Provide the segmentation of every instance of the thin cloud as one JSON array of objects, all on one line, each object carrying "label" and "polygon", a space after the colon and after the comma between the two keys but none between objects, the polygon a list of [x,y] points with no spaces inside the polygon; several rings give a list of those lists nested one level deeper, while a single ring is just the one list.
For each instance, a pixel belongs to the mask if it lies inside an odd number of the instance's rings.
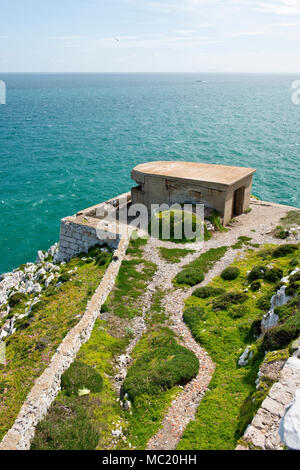
[{"label": "thin cloud", "polygon": [[257,7],[259,10],[279,15],[296,15],[300,14],[300,4],[299,0],[266,0],[264,1],[257,2]]}]

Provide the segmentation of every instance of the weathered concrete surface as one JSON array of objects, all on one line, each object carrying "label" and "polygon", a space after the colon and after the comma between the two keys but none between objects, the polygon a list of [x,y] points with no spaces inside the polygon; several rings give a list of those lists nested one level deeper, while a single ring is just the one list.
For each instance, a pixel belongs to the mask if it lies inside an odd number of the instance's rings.
[{"label": "weathered concrete surface", "polygon": [[60,390],[60,383],[62,374],[67,370],[75,358],[81,346],[89,339],[102,305],[112,289],[122,261],[126,253],[129,240],[124,237],[120,242],[119,247],[115,252],[114,259],[116,260],[111,262],[94,295],[89,303],[81,320],[67,335],[64,339],[51,360],[50,364],[40,377],[36,381],[32,389],[22,407],[14,424],[3,439],[0,445],[0,450],[29,450],[31,442],[34,436],[36,426],[43,418]]},{"label": "weathered concrete surface", "polygon": [[132,172],[133,179],[142,177],[143,175],[160,176],[182,180],[188,180],[196,182],[201,182],[225,186],[229,186],[251,175],[253,175],[256,170],[252,168],[247,168],[241,167],[220,165],[196,162],[164,161],[156,161],[154,162],[150,162],[136,166]]},{"label": "weathered concrete surface", "polygon": [[138,187],[132,188],[131,197],[133,204],[144,204],[151,215],[151,204],[166,204],[170,205],[180,203],[204,204],[208,208],[212,208],[218,211],[223,219],[224,226],[234,216],[242,214],[249,207],[253,176],[255,169],[193,162],[151,162],[136,166],[131,173],[132,179],[138,183]]}]

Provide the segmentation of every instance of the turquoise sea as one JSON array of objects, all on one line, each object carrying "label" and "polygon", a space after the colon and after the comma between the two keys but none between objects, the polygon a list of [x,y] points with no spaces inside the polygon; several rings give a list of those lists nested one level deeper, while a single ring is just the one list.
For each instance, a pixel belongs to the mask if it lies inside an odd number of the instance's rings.
[{"label": "turquoise sea", "polygon": [[130,171],[136,164],[152,160],[185,160],[257,167],[253,192],[263,199],[300,207],[300,107],[291,103],[291,83],[300,77],[288,75],[143,74],[0,74],[0,80],[5,80],[7,87],[7,104],[0,107],[0,273],[12,269],[25,262],[35,260],[37,249],[46,249],[59,238],[59,219],[127,190],[131,187]]}]

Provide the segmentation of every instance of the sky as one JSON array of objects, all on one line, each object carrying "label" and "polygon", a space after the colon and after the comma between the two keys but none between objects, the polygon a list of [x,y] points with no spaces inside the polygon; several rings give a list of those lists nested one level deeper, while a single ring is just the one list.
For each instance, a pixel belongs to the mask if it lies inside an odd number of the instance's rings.
[{"label": "sky", "polygon": [[300,73],[300,0],[43,0],[8,0],[0,5],[0,72],[191,72]]}]

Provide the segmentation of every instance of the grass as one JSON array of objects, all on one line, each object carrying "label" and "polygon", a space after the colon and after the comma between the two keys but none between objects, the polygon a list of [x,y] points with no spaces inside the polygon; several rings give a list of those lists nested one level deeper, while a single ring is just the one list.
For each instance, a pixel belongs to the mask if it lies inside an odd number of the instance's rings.
[{"label": "grass", "polygon": [[295,225],[298,226],[300,225],[300,211],[298,210],[292,210],[287,213],[286,216],[280,219],[281,225],[285,227],[285,228],[289,228]]},{"label": "grass", "polygon": [[[213,305],[217,297],[199,298],[192,296],[186,301],[186,311],[184,317],[195,338],[208,353],[216,365],[216,369],[208,389],[198,408],[195,420],[189,423],[178,446],[178,450],[233,450],[260,405],[266,391],[262,392],[257,398],[255,382],[258,370],[265,354],[260,343],[254,336],[264,312],[258,306],[258,300],[265,296],[270,300],[270,295],[275,292],[276,286],[262,280],[260,292],[247,292],[247,297],[242,305],[229,305],[223,310],[214,310]],[[268,246],[263,252],[251,253],[232,264],[240,269],[241,275],[229,284],[219,276],[210,283],[209,287],[243,293],[244,289],[248,287],[247,272],[264,260],[266,266],[271,262],[285,273],[290,272],[290,259],[300,251],[286,254],[286,256],[275,259],[273,255],[274,247]],[[248,366],[239,368],[237,362],[244,349],[250,345],[253,349],[254,355]]]},{"label": "grass", "polygon": [[[93,262],[86,263],[80,258],[75,258],[61,268],[63,273],[77,266],[78,268],[71,281],[63,283],[60,287],[50,287],[43,292],[40,302],[35,305],[29,317],[17,321],[18,330],[11,336],[5,340],[7,365],[0,365],[1,373],[5,386],[0,394],[0,440],[12,425],[28,393],[32,387],[36,378],[40,376],[47,366],[62,340],[66,335],[78,322],[86,309],[87,303],[98,286],[109,262],[110,256],[105,265],[99,266]],[[14,313],[24,313],[24,304],[16,304]]]},{"label": "grass", "polygon": [[[202,227],[202,220],[193,213],[177,209],[179,210],[171,210],[161,211],[154,215],[153,216],[149,224],[149,234],[157,236],[161,241],[169,241],[182,244],[194,242],[198,240],[203,239],[201,225]],[[184,229],[188,229],[194,233],[191,233],[192,237],[187,237]],[[205,240],[205,232],[204,234],[204,238]],[[207,232],[206,236],[208,236]]]},{"label": "grass", "polygon": [[139,302],[139,299],[144,292],[148,282],[151,280],[156,270],[156,265],[142,258],[142,246],[146,244],[147,240],[141,239],[131,240],[127,253],[133,258],[123,260],[120,270],[115,283],[115,286],[104,307],[106,311],[123,318],[131,319],[142,314],[142,307]]},{"label": "grass", "polygon": [[164,327],[149,330],[142,338],[133,351],[134,362],[129,369],[123,385],[123,392],[127,393],[132,402],[132,414],[128,416],[129,426],[128,430],[130,440],[137,449],[144,449],[150,437],[156,433],[159,428],[163,418],[164,412],[169,406],[172,400],[180,390],[177,386],[185,383],[198,374],[199,362],[194,353],[179,345],[174,334],[170,329]]},{"label": "grass", "polygon": [[202,282],[204,278],[204,274],[208,272],[216,262],[220,260],[225,254],[228,248],[225,246],[214,249],[215,248],[211,249],[200,255],[197,259],[193,261],[185,267],[182,271],[178,273],[173,282],[175,286],[192,286]]},{"label": "grass", "polygon": [[[72,422],[64,421],[61,416],[61,409],[73,407],[81,412],[82,420],[86,422],[86,428],[90,427],[92,435],[98,436],[92,442],[92,447],[99,450],[112,449],[121,450],[130,448],[131,439],[135,439],[130,431],[132,427],[128,420],[133,418],[136,427],[143,426],[140,422],[145,418],[134,411],[140,407],[147,405],[137,401],[135,405],[133,416],[122,408],[116,392],[112,384],[116,371],[115,365],[117,357],[125,353],[127,345],[133,336],[133,331],[130,327],[130,320],[135,314],[140,312],[139,301],[146,289],[147,283],[154,274],[156,266],[143,260],[143,247],[148,241],[134,238],[130,243],[127,252],[131,259],[127,259],[123,261],[116,283],[110,298],[102,310],[108,312],[109,317],[107,321],[97,321],[89,341],[81,347],[75,362],[65,374],[62,379],[63,389],[50,409],[47,416],[38,427],[38,431],[32,449],[54,449],[59,450],[83,448],[90,450],[89,442],[83,438],[84,426],[77,434],[75,418]],[[163,291],[158,291],[154,294],[151,309],[151,314],[147,320],[149,324],[157,322],[164,322],[165,318],[161,303],[163,296]],[[160,405],[165,410],[165,397],[152,397],[157,406],[156,411],[152,408],[152,414],[160,413]],[[120,425],[125,437],[121,439],[116,438],[111,434]],[[78,397],[78,391],[83,389],[90,390],[90,394]],[[53,438],[60,435],[60,439]]]},{"label": "grass", "polygon": [[[31,447],[32,450],[103,450],[112,448],[112,432],[115,428],[118,421],[126,430],[126,422],[115,391],[112,386],[110,378],[114,373],[114,358],[125,351],[128,340],[125,336],[115,337],[108,333],[109,324],[105,321],[97,320],[90,339],[79,351],[76,361],[63,376],[62,380],[63,388],[51,407],[43,421],[38,424],[36,434]],[[69,382],[76,385],[75,390],[86,388],[91,389],[91,394],[79,397],[77,393],[69,393]],[[126,448],[126,444],[120,441],[117,446],[118,450]],[[83,367],[89,374],[88,384],[86,374],[83,374]],[[91,379],[90,369],[94,371]],[[82,368],[76,367],[79,362]],[[101,382],[98,378],[102,377]]]},{"label": "grass", "polygon": [[187,255],[195,253],[195,251],[193,250],[181,249],[173,248],[175,249],[170,249],[162,247],[159,247],[159,252],[161,257],[167,261],[167,262],[172,264],[181,262],[181,258],[183,258],[187,256]]}]

